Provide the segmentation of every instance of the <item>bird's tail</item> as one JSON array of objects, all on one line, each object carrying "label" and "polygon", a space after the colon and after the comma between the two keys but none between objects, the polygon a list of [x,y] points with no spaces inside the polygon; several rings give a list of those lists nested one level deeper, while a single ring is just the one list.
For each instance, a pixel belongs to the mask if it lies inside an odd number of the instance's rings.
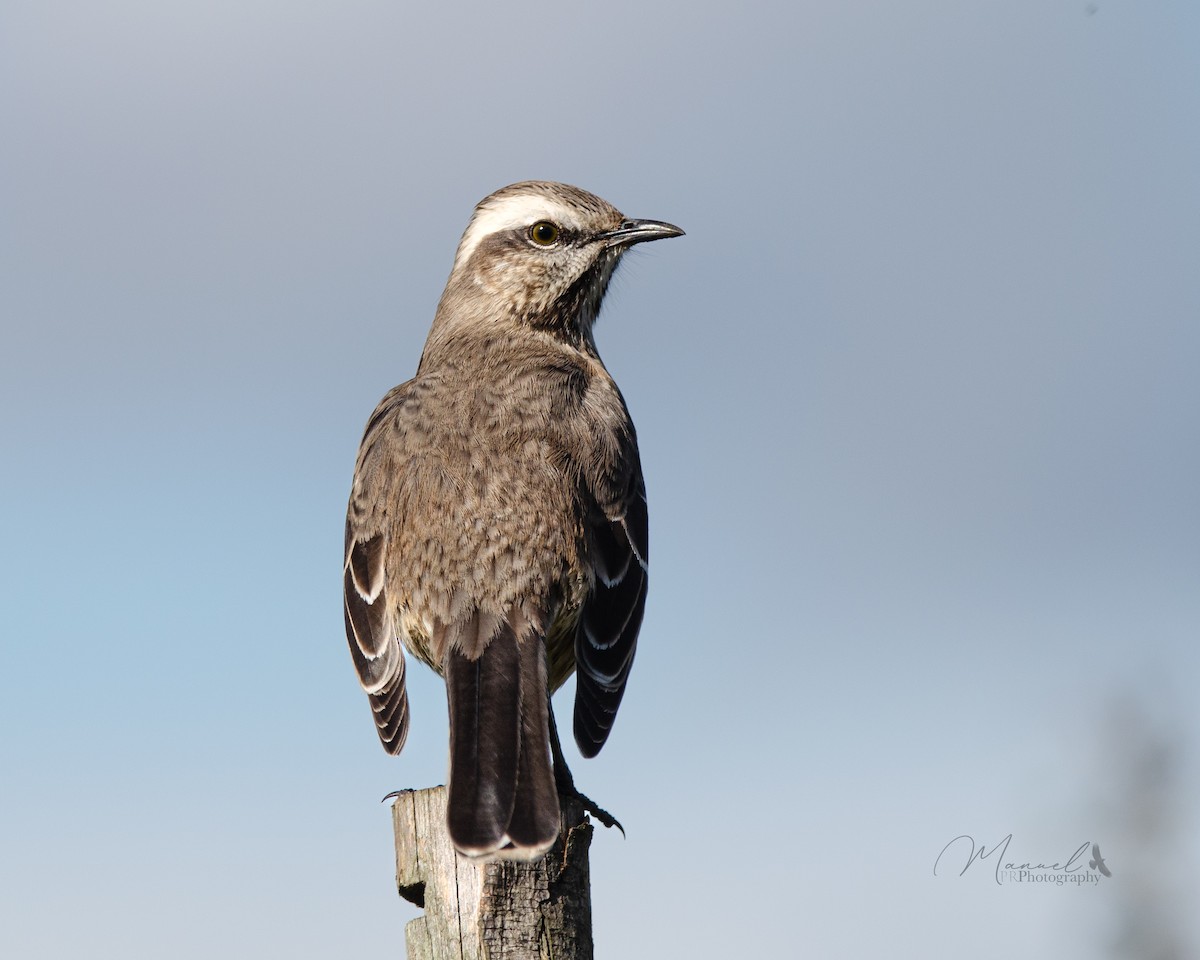
[{"label": "bird's tail", "polygon": [[458,850],[469,856],[497,855],[515,859],[535,859],[548,851],[559,831],[559,804],[549,747],[549,702],[544,641],[536,632],[520,638],[506,621],[474,658],[463,652],[459,643],[448,644],[445,667],[450,719],[450,766],[447,815],[450,838]]}]

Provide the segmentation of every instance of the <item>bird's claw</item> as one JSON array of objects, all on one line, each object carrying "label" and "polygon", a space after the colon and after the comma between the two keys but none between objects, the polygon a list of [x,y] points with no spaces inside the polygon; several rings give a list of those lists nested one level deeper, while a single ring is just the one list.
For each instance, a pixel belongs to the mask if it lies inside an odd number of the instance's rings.
[{"label": "bird's claw", "polygon": [[577,793],[577,798],[580,802],[585,812],[589,814],[607,828],[617,828],[621,833],[623,838],[627,837],[621,823],[607,811],[597,805],[585,796]]},{"label": "bird's claw", "polygon": [[616,828],[621,832],[623,839],[626,835],[623,826],[613,815],[576,789],[572,782],[559,786],[560,798],[568,802],[573,801],[579,805],[583,811],[607,828]]}]

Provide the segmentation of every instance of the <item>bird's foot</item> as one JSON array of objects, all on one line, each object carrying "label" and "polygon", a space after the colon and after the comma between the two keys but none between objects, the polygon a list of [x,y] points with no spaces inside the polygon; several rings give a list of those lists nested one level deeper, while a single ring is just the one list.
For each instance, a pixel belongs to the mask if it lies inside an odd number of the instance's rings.
[{"label": "bird's foot", "polygon": [[566,777],[557,777],[557,787],[560,798],[564,806],[571,802],[577,803],[583,811],[607,828],[616,828],[621,832],[622,838],[626,836],[623,826],[615,817],[578,790],[575,786],[569,772]]},{"label": "bird's foot", "polygon": [[619,821],[576,788],[573,777],[566,763],[557,731],[552,705],[549,714],[549,727],[555,783],[561,801],[575,801],[588,814],[607,828],[615,827],[621,832],[622,838],[626,836],[624,829]]},{"label": "bird's foot", "polygon": [[579,802],[583,810],[607,828],[616,828],[621,832],[623,839],[626,835],[621,823],[607,811],[596,804],[587,796],[575,791],[572,797]]}]

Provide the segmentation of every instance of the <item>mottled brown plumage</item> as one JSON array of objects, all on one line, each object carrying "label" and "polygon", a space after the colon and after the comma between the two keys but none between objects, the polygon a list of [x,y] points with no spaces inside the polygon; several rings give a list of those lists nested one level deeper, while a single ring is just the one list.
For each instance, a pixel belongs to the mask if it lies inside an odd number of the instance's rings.
[{"label": "mottled brown plumage", "polygon": [[629,220],[600,198],[561,183],[527,182],[506,187],[480,202],[462,239],[415,377],[388,393],[369,420],[359,452],[347,517],[344,585],[347,634],[355,667],[370,700],[381,742],[393,755],[401,750],[409,727],[402,646],[447,679],[451,725],[448,826],[456,847],[470,855],[538,856],[553,844],[560,810],[552,765],[549,694],[579,669],[573,731],[583,755],[593,756],[603,747],[620,702],[634,653],[646,595],[647,527],[646,502],[634,428],[620,392],[598,356],[591,330],[612,272],[630,244],[683,233],[667,223]]}]

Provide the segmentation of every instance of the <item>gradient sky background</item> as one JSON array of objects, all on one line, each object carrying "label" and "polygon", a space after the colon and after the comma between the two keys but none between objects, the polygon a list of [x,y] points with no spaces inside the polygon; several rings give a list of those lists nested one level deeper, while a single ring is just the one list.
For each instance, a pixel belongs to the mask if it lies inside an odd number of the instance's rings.
[{"label": "gradient sky background", "polygon": [[[379,396],[413,372],[459,236],[476,201],[504,183],[532,177],[576,182],[634,215],[678,222],[689,234],[629,256],[602,313],[597,339],[637,421],[651,503],[652,594],[628,696],[604,754],[574,767],[580,786],[623,819],[629,835],[597,834],[592,853],[597,956],[1150,956],[1136,919],[1196,955],[1200,634],[1200,6],[1192,0],[1072,0],[580,5],[6,0],[0,7],[0,539],[0,832],[0,955],[16,958],[400,957],[410,908],[395,895],[387,791],[444,779],[446,722],[441,681],[412,670],[413,730],[401,759],[380,750],[344,645],[339,584],[344,506],[360,431]],[[1011,832],[1013,859],[1054,861],[1098,840],[1114,876],[1088,888],[993,883],[989,865],[932,874],[937,852],[960,833],[991,846]]]}]

